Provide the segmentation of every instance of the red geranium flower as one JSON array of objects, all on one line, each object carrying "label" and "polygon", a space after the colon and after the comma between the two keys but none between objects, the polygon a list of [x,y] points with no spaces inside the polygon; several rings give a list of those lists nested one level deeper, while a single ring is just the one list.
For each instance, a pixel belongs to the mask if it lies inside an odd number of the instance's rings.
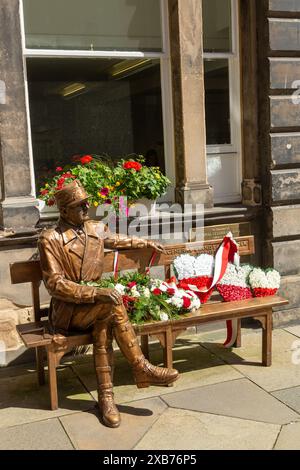
[{"label": "red geranium flower", "polygon": [[191,303],[191,299],[187,297],[184,296],[183,299],[183,306],[186,310],[187,309],[190,307]]},{"label": "red geranium flower", "polygon": [[152,292],[154,295],[158,296],[162,294],[162,292],[159,288],[155,288]]},{"label": "red geranium flower", "polygon": [[63,170],[63,168],[59,166],[56,168],[56,172],[64,171]]},{"label": "red geranium flower", "polygon": [[80,162],[84,165],[90,163],[93,159],[91,155],[86,155],[80,158]]},{"label": "red geranium flower", "polygon": [[49,199],[48,202],[48,206],[53,206],[55,204],[55,200],[53,199]]},{"label": "red geranium flower", "polygon": [[41,195],[45,195],[49,193],[50,192],[46,189],[41,191]]},{"label": "red geranium flower", "polygon": [[142,165],[138,162],[132,161],[128,161],[123,164],[123,168],[126,169],[134,169],[136,171],[140,171],[142,167]]}]

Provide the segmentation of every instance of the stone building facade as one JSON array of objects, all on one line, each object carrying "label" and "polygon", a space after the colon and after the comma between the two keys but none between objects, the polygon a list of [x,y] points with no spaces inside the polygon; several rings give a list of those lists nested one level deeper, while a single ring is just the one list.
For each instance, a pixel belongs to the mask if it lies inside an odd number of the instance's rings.
[{"label": "stone building facade", "polygon": [[[300,0],[163,0],[151,0],[154,9],[161,8],[161,33],[164,38],[164,49],[152,38],[141,38],[140,43],[149,39],[152,43],[144,56],[141,51],[116,54],[117,46],[107,47],[101,55],[93,43],[84,57],[65,48],[54,38],[56,46],[35,47],[35,40],[47,41],[30,18],[30,11],[36,13],[34,0],[0,0],[0,228],[0,341],[7,346],[7,362],[12,362],[22,351],[15,332],[15,324],[26,321],[31,315],[29,286],[10,286],[9,262],[28,259],[36,253],[36,244],[39,231],[44,225],[55,223],[55,215],[40,213],[35,184],[39,176],[38,159],[49,151],[48,164],[51,159],[51,145],[60,144],[68,122],[49,132],[45,108],[37,96],[45,96],[45,88],[56,85],[57,76],[56,59],[74,61],[60,80],[66,83],[78,81],[77,77],[70,77],[76,60],[99,59],[102,69],[112,49],[109,59],[116,65],[125,57],[132,60],[138,57],[160,64],[160,76],[155,68],[144,70],[139,83],[142,88],[152,80],[151,94],[133,92],[128,117],[135,112],[137,117],[130,128],[123,127],[123,135],[140,134],[138,123],[146,105],[150,131],[143,138],[150,144],[152,139],[156,148],[161,147],[159,132],[152,134],[156,117],[151,118],[151,103],[157,103],[157,84],[159,79],[163,92],[159,95],[164,107],[163,139],[168,140],[168,156],[162,164],[173,181],[173,192],[168,199],[182,203],[201,203],[205,205],[205,225],[212,228],[237,224],[256,237],[256,263],[277,268],[283,276],[282,293],[290,302],[285,310],[276,313],[277,324],[300,320],[300,198],[299,194],[300,132],[300,100],[298,91],[300,86]],[[138,83],[120,80],[114,83],[107,80],[97,92],[101,102],[101,88],[105,95],[119,95],[123,108],[112,111],[127,116],[128,94]],[[140,23],[147,13],[146,3],[131,1],[130,26],[135,32],[142,30]],[[229,145],[226,124],[229,119],[231,136],[236,135],[239,151]],[[68,101],[64,110],[71,119],[79,110],[72,101]],[[219,190],[231,177],[237,191]],[[54,49],[66,49],[63,57],[50,51]],[[63,142],[73,152],[73,138]],[[131,36],[124,39],[126,47],[130,47]],[[82,111],[85,97],[77,100]],[[221,8],[226,4],[228,8],[224,15]],[[153,25],[158,28],[157,20],[153,17]],[[211,24],[215,25],[215,31],[211,32]],[[49,86],[49,75],[54,77]],[[47,3],[55,7],[56,1]],[[95,79],[91,70],[93,84]]]}]

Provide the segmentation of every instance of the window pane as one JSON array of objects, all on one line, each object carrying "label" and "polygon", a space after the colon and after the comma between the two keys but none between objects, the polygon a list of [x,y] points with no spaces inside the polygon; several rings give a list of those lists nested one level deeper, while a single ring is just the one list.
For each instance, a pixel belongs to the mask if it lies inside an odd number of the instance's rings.
[{"label": "window pane", "polygon": [[229,71],[228,60],[218,59],[206,59],[204,62],[205,84],[205,101],[206,123],[206,133],[207,145],[231,144],[230,119],[229,79]]},{"label": "window pane", "polygon": [[91,154],[106,155],[116,158],[132,153],[143,154],[147,159],[147,164],[161,167],[164,172],[164,154],[160,70],[159,61],[145,60],[137,60],[103,59],[27,59],[32,141],[37,190],[48,176],[55,174],[55,168],[70,163],[75,155]]},{"label": "window pane", "polygon": [[219,203],[232,202],[236,202],[240,200],[240,178],[238,170],[238,154],[218,154],[216,155],[208,155],[207,160],[207,172],[209,184],[213,185],[214,191],[214,200]]},{"label": "window pane", "polygon": [[231,52],[232,48],[232,38],[231,15],[231,0],[202,0],[203,8],[203,24],[204,46],[204,52]]},{"label": "window pane", "polygon": [[24,8],[26,43],[26,48],[34,48],[74,50],[116,50],[139,51],[162,51],[160,8],[160,0],[23,0]]}]

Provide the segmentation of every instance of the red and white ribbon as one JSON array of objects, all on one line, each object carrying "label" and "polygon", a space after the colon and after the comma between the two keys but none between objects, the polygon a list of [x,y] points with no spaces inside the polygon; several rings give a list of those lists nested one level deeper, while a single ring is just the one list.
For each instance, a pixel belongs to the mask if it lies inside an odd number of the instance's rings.
[{"label": "red and white ribbon", "polygon": [[[230,231],[224,238],[221,244],[216,253],[215,257],[215,261],[214,274],[211,284],[207,288],[199,289],[196,286],[188,284],[189,289],[195,292],[206,293],[221,281],[225,273],[229,262],[233,263],[239,266],[238,246]],[[237,336],[237,325],[238,325],[236,320],[226,320],[227,332],[227,338],[223,346],[228,348],[232,347],[236,340]]]},{"label": "red and white ribbon", "polygon": [[157,252],[154,250],[151,256],[148,267],[145,269],[145,273],[148,275],[150,272],[150,270],[152,266],[157,255]]},{"label": "red and white ribbon", "polygon": [[113,268],[113,272],[115,280],[117,280],[118,276],[118,268],[119,256],[119,252],[117,251],[115,251],[114,258]]},{"label": "red and white ribbon", "polygon": [[236,341],[238,332],[238,320],[236,319],[232,319],[234,320],[228,320],[226,321],[227,331],[227,336],[226,340],[223,345],[224,347],[229,348],[233,347]]},{"label": "red and white ribbon", "polygon": [[199,289],[195,286],[188,284],[190,290],[197,292],[205,293],[214,287],[217,283],[221,281],[226,271],[228,263],[231,262],[239,265],[238,246],[235,241],[231,232],[229,232],[224,238],[220,246],[217,251],[215,256],[215,260],[214,275],[211,283],[209,287],[201,289]]}]

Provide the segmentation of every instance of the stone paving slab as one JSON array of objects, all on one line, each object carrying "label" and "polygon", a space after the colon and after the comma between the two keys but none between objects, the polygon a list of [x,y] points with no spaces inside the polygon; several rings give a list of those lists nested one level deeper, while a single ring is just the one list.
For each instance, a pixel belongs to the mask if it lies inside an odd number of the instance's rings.
[{"label": "stone paving slab", "polygon": [[261,364],[261,332],[242,336],[242,348],[229,350],[217,344],[207,343],[204,346],[217,355],[245,376],[249,378],[258,385],[268,391],[274,391],[291,387],[300,386],[300,365],[292,364],[293,344],[296,338],[288,332],[283,330],[273,330],[273,362],[271,367],[263,367]]},{"label": "stone paving slab", "polygon": [[131,402],[130,405],[123,405],[119,406],[122,421],[120,428],[112,429],[107,427],[100,423],[97,411],[91,412],[79,413],[62,417],[60,419],[73,444],[76,449],[85,450],[123,450],[132,449],[151,427],[159,417],[167,408],[166,404],[158,398],[147,399],[136,402]]},{"label": "stone paving slab", "polygon": [[285,404],[300,414],[300,387],[295,387],[284,390],[280,390],[276,392],[273,392],[272,395]]},{"label": "stone paving slab", "polygon": [[293,325],[295,326],[285,327],[284,330],[300,338],[300,325]]},{"label": "stone paving slab", "polygon": [[[137,389],[133,377],[131,369],[125,359],[116,353],[116,365],[114,377],[115,390],[115,398],[117,403],[123,403],[157,396],[172,392],[196,387],[200,384],[205,385],[244,377],[240,373],[226,364],[220,359],[199,345],[199,338],[197,335],[197,339],[182,339],[174,349],[174,366],[182,374],[176,382],[173,387],[150,387],[146,389]],[[95,399],[97,399],[96,388],[96,379],[92,361],[88,364],[82,364],[73,366],[76,373],[77,373],[87,389],[91,391]],[[155,365],[162,365],[162,353],[161,348],[157,348],[151,351],[150,358]]]},{"label": "stone paving slab", "polygon": [[67,367],[62,369],[58,370],[58,377],[59,409],[55,411],[50,411],[49,391],[48,384],[38,387],[36,374],[30,374],[0,379],[0,428],[20,424],[43,420],[70,413],[79,412],[93,407],[95,402],[92,397],[84,388],[70,367]]},{"label": "stone paving slab", "polygon": [[275,447],[276,450],[300,450],[300,423],[293,423],[282,427],[282,429],[280,433],[277,441]]},{"label": "stone paving slab", "polygon": [[163,398],[170,407],[178,408],[240,418],[269,423],[280,424],[286,424],[296,420],[300,419],[300,415],[294,412],[247,379],[240,379],[202,387],[198,387],[192,390],[165,395]]},{"label": "stone paving slab", "polygon": [[58,419],[50,419],[48,420],[42,421],[11,427],[1,431],[0,434],[0,449],[3,450],[72,450],[73,447],[61,424]]},{"label": "stone paving slab", "polygon": [[167,409],[147,433],[136,446],[135,449],[140,450],[215,450],[269,450],[273,448],[280,429],[280,425],[260,423],[241,419],[220,416],[178,409]]}]

